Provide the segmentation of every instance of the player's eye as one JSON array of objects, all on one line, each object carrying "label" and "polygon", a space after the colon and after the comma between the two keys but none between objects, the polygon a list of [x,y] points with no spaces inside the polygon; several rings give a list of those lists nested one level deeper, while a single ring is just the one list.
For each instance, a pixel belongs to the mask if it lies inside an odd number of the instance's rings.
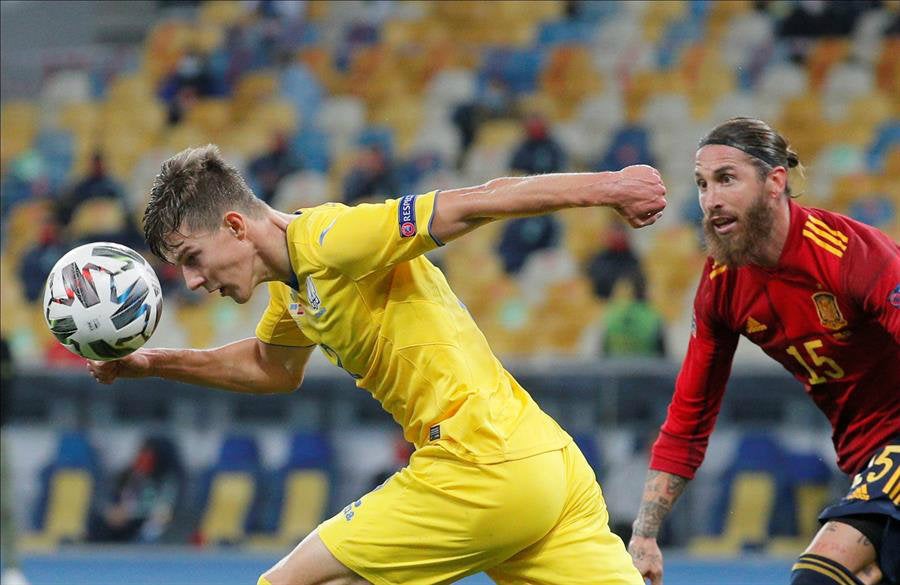
[{"label": "player's eye", "polygon": [[733,175],[726,174],[722,176],[721,181],[724,184],[731,184],[734,180],[734,179]]},{"label": "player's eye", "polygon": [[696,183],[697,187],[702,191],[706,188],[706,181],[701,179],[702,180],[697,180]]}]

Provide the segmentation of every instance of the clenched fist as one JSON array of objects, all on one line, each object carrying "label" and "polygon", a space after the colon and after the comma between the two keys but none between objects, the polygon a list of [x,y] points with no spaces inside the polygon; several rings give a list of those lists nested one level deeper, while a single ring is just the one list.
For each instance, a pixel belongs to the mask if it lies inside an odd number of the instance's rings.
[{"label": "clenched fist", "polygon": [[645,165],[633,165],[616,172],[616,201],[612,206],[632,227],[638,228],[653,224],[661,215],[666,205],[666,187],[659,173],[655,168]]}]

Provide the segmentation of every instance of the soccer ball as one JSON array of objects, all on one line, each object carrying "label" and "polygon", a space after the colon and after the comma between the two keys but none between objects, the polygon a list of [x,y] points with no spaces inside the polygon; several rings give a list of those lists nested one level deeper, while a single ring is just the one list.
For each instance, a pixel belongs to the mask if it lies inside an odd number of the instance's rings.
[{"label": "soccer ball", "polygon": [[145,344],[155,330],[162,312],[162,294],[158,279],[152,268],[140,254],[123,245],[107,242],[94,242],[77,247],[65,254],[54,266],[46,282],[44,293],[44,315],[51,332],[67,349],[80,356],[94,360],[112,360],[126,356]]}]

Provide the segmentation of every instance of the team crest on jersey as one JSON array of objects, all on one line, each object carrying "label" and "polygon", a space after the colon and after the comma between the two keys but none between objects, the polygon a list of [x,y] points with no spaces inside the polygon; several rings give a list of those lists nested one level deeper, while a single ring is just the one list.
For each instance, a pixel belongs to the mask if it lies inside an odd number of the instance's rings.
[{"label": "team crest on jersey", "polygon": [[838,330],[846,326],[847,322],[844,318],[838,305],[835,295],[829,292],[818,292],[812,295],[820,321],[824,327],[830,330]]},{"label": "team crest on jersey", "polygon": [[400,234],[402,238],[406,238],[415,236],[417,232],[415,201],[418,195],[406,195],[400,201],[398,208],[398,222]]},{"label": "team crest on jersey", "polygon": [[900,310],[900,284],[898,284],[889,295],[888,299],[891,305],[896,308]]},{"label": "team crest on jersey", "polygon": [[306,280],[307,300],[310,306],[311,311],[315,317],[319,317],[327,310],[321,305],[321,301],[312,278],[308,276]]}]

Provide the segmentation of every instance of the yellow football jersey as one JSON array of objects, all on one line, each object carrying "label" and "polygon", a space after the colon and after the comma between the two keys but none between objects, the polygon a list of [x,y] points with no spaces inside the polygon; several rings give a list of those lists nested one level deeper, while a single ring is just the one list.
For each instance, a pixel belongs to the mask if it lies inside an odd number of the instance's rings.
[{"label": "yellow football jersey", "polygon": [[410,195],[380,204],[363,204],[353,207],[330,203],[303,211],[288,227],[286,240],[297,281],[291,286],[279,282],[269,283],[270,302],[256,329],[257,337],[267,343],[292,346],[319,345],[330,361],[349,372],[359,387],[368,390],[402,427],[406,439],[418,447],[436,443],[463,459],[481,464],[517,459],[564,447],[572,439],[534,403],[529,395],[501,365],[463,304],[455,297],[442,273],[422,254],[441,245],[429,232],[438,192]]}]

